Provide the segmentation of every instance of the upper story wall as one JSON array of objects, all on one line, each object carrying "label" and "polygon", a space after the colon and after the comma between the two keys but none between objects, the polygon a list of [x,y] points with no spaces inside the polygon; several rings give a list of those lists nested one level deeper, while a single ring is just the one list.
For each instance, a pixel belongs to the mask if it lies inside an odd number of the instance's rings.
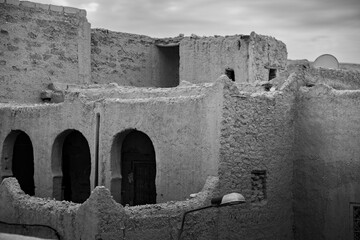
[{"label": "upper story wall", "polygon": [[73,8],[27,2],[28,1],[20,2],[15,0],[9,1],[0,4],[0,102],[40,102],[40,92],[45,89],[50,82],[65,82],[81,84],[89,82],[90,78],[90,24],[87,22],[85,10],[81,10]]},{"label": "upper story wall", "polygon": [[250,35],[239,35],[223,37],[191,38],[184,38],[180,43],[180,79],[195,83],[206,82],[214,82],[224,71],[228,67],[233,68],[235,75],[235,82],[269,81],[270,69],[274,70],[276,75],[286,67],[287,55],[286,45],[272,37],[264,36],[252,32]]},{"label": "upper story wall", "polygon": [[113,82],[123,86],[150,87],[174,87],[179,85],[179,47],[162,47],[157,45],[157,40],[143,35],[115,32],[103,29],[92,29],[91,38],[91,61],[92,83],[109,83]]},{"label": "upper story wall", "polygon": [[156,86],[152,76],[153,67],[152,54],[155,48],[153,39],[147,36],[124,33],[110,31],[103,29],[92,29],[91,34],[91,67],[92,75],[91,79],[93,83],[109,83],[114,82],[119,85],[143,87],[148,86]]},{"label": "upper story wall", "polygon": [[249,53],[249,57],[248,61],[249,67],[249,82],[260,81],[266,81],[270,80],[272,73],[269,71],[273,71],[276,76],[282,71],[286,68],[287,62],[287,52],[286,45],[282,42],[274,38],[269,36],[259,35],[253,32],[250,34]]},{"label": "upper story wall", "polygon": [[236,81],[243,82],[248,82],[247,66],[249,37],[247,36],[236,35],[238,36],[222,37],[209,37],[195,38],[191,37],[185,38],[180,42],[180,79],[194,83],[211,82],[215,81],[220,75],[222,75],[227,67],[234,69]]}]

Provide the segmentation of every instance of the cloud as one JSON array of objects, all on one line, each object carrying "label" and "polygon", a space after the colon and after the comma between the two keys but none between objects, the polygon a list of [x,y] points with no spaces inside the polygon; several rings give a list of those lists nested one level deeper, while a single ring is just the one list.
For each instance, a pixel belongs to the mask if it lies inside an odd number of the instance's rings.
[{"label": "cloud", "polygon": [[90,3],[80,4],[80,8],[85,9],[88,13],[92,13],[96,12],[99,6],[99,4],[95,2]]}]

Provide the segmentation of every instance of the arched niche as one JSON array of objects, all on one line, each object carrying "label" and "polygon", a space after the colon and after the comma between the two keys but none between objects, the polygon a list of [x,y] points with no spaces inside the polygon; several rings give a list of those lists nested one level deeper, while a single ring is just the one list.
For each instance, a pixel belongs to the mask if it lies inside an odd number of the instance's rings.
[{"label": "arched niche", "polygon": [[155,183],[156,173],[156,163],[154,146],[150,138],[145,133],[132,129],[128,129],[116,135],[113,142],[111,152],[111,178],[110,189],[113,196],[116,201],[124,205],[135,205],[152,204],[156,203],[156,187]]},{"label": "arched niche", "polygon": [[53,197],[58,200],[65,200],[80,203],[84,202],[90,195],[91,190],[90,182],[91,162],[91,158],[89,145],[86,139],[80,131],[70,129],[63,132],[56,137],[52,149],[52,162],[51,162],[53,177]]},{"label": "arched niche", "polygon": [[34,161],[33,146],[30,137],[24,132],[20,130],[12,130],[5,139],[3,145],[1,160],[1,177],[2,179],[13,176],[17,179],[21,188],[26,194],[33,195],[35,194],[34,173]]}]

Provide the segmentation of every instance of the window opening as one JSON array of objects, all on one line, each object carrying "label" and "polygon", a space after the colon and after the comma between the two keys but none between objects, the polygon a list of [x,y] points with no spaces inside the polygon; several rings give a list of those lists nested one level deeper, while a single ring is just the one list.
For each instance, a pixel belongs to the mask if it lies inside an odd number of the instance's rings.
[{"label": "window opening", "polygon": [[225,70],[225,74],[226,74],[228,78],[235,82],[235,73],[233,69],[231,68],[226,68]]},{"label": "window opening", "polygon": [[265,201],[267,197],[266,194],[266,171],[264,170],[255,170],[251,172],[251,181],[252,191],[251,202],[254,203],[261,203]]},{"label": "window opening", "polygon": [[269,71],[269,81],[275,78],[276,78],[277,73],[277,69],[270,68]]}]

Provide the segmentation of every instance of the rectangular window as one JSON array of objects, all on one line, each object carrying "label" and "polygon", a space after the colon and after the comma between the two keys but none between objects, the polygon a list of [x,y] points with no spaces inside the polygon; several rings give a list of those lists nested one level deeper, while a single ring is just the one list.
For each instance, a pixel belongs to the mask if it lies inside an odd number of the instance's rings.
[{"label": "rectangular window", "polygon": [[251,179],[252,191],[251,202],[254,203],[264,203],[267,197],[266,194],[266,171],[264,170],[255,170],[251,172]]},{"label": "rectangular window", "polygon": [[272,79],[277,77],[277,69],[270,68],[269,71],[269,81],[272,80]]}]

